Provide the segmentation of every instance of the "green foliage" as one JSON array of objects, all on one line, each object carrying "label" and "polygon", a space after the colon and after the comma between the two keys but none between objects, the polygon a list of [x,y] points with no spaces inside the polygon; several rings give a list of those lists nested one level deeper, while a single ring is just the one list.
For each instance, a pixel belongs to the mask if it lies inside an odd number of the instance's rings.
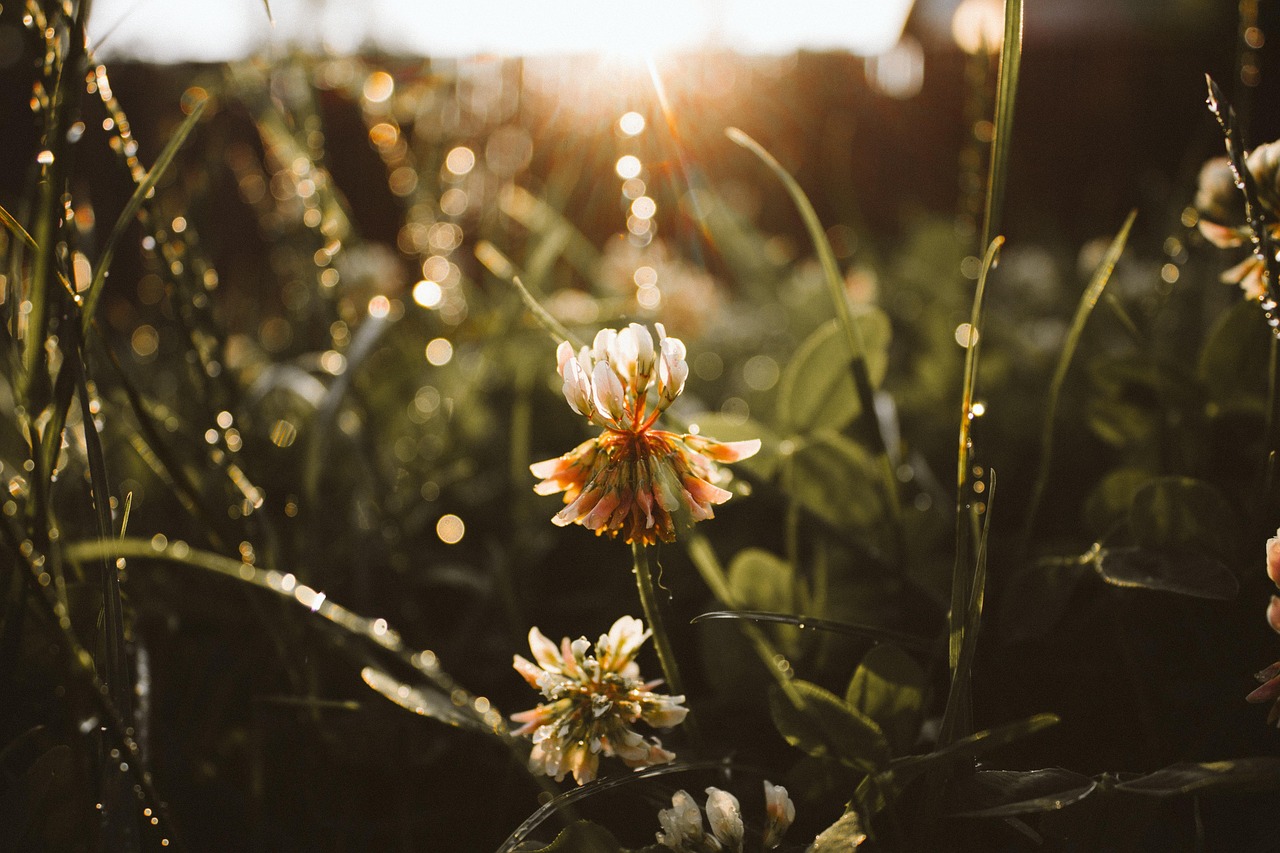
[{"label": "green foliage", "polygon": [[1059,768],[1049,768],[1033,771],[979,770],[964,780],[957,793],[961,809],[953,813],[957,817],[1002,818],[1058,810],[1078,802],[1091,794],[1098,786],[1097,782],[1081,774]]},{"label": "green foliage", "polygon": [[1209,484],[1186,477],[1161,477],[1148,483],[1134,493],[1129,512],[1135,540],[1139,546],[1157,550],[1200,549],[1210,554],[1222,556],[1230,553],[1235,523],[1234,512],[1220,492]]},{"label": "green foliage", "polygon": [[876,464],[870,452],[857,442],[839,433],[824,431],[812,435],[798,447],[788,460],[789,485],[792,495],[809,511],[839,528],[870,532],[885,515],[885,501],[880,492]]},{"label": "green foliage", "polygon": [[[802,343],[784,369],[779,385],[776,416],[779,429],[788,434],[807,434],[820,429],[841,430],[860,415],[861,405],[852,375],[848,368],[847,345],[838,322],[831,320],[821,326]],[[888,367],[888,354],[891,332],[888,316],[876,308],[864,308],[852,316],[865,345],[867,369],[873,387],[878,387],[883,380]]]},{"label": "green foliage", "polygon": [[795,692],[803,699],[803,705],[797,708],[780,688],[772,688],[769,695],[770,712],[776,726],[788,743],[814,757],[832,757],[853,768],[865,773],[873,773],[886,766],[890,759],[890,747],[881,729],[875,722],[843,700],[817,685],[797,679],[794,683]]},{"label": "green foliage", "polygon": [[916,661],[896,646],[887,643],[873,647],[865,656],[852,677],[845,694],[845,703],[877,724],[883,733],[894,755],[905,755],[913,747],[918,736],[924,708],[925,673]]}]

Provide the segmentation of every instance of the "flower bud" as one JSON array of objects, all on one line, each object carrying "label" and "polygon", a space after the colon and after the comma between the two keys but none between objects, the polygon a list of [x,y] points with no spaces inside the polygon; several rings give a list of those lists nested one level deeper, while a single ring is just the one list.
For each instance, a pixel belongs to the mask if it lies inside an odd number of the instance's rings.
[{"label": "flower bud", "polygon": [[708,822],[716,838],[726,850],[738,853],[742,850],[744,829],[738,800],[731,793],[710,786],[706,791],[708,795],[706,805]]},{"label": "flower bud", "polygon": [[1280,530],[1277,530],[1277,536],[1269,539],[1266,544],[1267,568],[1268,577],[1280,588]]}]

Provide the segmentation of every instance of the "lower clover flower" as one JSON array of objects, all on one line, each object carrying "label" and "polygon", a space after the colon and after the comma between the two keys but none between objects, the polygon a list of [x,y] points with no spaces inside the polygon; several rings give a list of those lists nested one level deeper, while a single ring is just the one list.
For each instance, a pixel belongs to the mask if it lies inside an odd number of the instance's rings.
[{"label": "lower clover flower", "polygon": [[[659,812],[658,819],[662,828],[655,836],[659,844],[679,853],[742,853],[745,833],[739,801],[729,792],[708,786],[705,808],[710,834],[704,830],[702,816],[694,798],[682,789],[673,794],[672,807]],[[764,784],[766,808],[766,821],[763,833],[763,847],[767,850],[776,849],[794,819],[795,809],[785,789],[766,780]]]},{"label": "lower clover flower", "polygon": [[558,647],[535,627],[529,632],[529,642],[536,664],[516,654],[513,667],[549,701],[531,710],[512,715],[512,720],[525,724],[514,733],[532,736],[533,746],[529,761],[530,770],[561,780],[570,771],[579,785],[595,779],[600,756],[617,756],[629,767],[636,768],[669,762],[676,757],[656,739],[646,739],[631,727],[638,720],[661,730],[681,723],[689,711],[681,704],[685,698],[651,692],[661,681],[642,682],[634,657],[650,634],[639,619],[624,615],[595,643],[593,656],[588,654],[592,646],[585,637],[571,642],[566,636]]},{"label": "lower clover flower", "polygon": [[552,520],[558,525],[581,524],[599,534],[622,535],[628,543],[650,544],[675,540],[676,519],[685,518],[695,522],[713,517],[713,506],[725,503],[732,495],[720,486],[729,476],[717,465],[747,459],[760,449],[760,440],[724,442],[693,434],[679,434],[653,428],[658,417],[682,392],[688,373],[685,345],[656,324],[660,339],[656,349],[649,331],[638,323],[620,331],[605,329],[598,333],[591,348],[584,347],[576,354],[566,341],[558,349],[558,370],[563,379],[563,392],[571,408],[605,430],[562,456],[530,465],[531,472],[541,479],[534,491],[546,495],[563,492],[566,506]]},{"label": "lower clover flower", "polygon": [[[1246,700],[1253,703],[1273,702],[1267,718],[1268,724],[1276,723],[1280,724],[1280,660],[1256,674],[1256,679],[1262,684],[1247,696]],[[1280,529],[1275,537],[1269,539],[1266,545],[1267,571],[1270,578],[1280,589]],[[1267,608],[1267,620],[1273,630],[1280,634],[1280,596],[1272,595]]]},{"label": "lower clover flower", "polygon": [[[1230,163],[1225,156],[1207,161],[1200,172],[1195,206],[1200,215],[1199,226],[1201,233],[1219,248],[1234,248],[1251,243],[1252,235],[1245,222],[1242,195],[1236,184]],[[1280,140],[1256,147],[1244,161],[1257,187],[1259,204],[1271,241],[1280,241],[1280,223],[1275,222],[1280,215]],[[1264,299],[1268,289],[1266,262],[1252,251],[1244,260],[1222,273],[1221,279],[1224,283],[1238,284],[1248,299]]]}]

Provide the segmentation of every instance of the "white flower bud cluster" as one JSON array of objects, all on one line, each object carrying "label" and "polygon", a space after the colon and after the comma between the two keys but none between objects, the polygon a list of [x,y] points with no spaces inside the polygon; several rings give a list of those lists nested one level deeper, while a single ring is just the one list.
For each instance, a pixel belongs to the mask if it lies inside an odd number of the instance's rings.
[{"label": "white flower bud cluster", "polygon": [[[617,431],[641,432],[651,426],[658,414],[669,406],[682,392],[689,370],[686,360],[687,349],[679,339],[667,336],[663,324],[655,324],[659,337],[656,349],[649,329],[634,323],[621,330],[601,329],[590,348],[584,346],[576,353],[567,341],[560,344],[557,350],[558,370],[563,380],[563,392],[571,408],[592,422]],[[654,394],[651,411],[648,407],[650,391]]]}]

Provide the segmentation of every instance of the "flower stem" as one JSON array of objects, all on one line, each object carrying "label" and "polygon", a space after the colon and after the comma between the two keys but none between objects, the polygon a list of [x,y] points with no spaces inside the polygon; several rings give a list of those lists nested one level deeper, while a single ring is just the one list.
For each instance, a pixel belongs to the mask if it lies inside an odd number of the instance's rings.
[{"label": "flower stem", "polygon": [[[634,572],[643,610],[649,625],[667,686],[672,694],[685,694],[684,686],[665,625],[659,600],[656,595],[647,547],[644,543],[634,542],[632,546]],[[690,713],[684,724],[696,741],[696,731]]]}]

